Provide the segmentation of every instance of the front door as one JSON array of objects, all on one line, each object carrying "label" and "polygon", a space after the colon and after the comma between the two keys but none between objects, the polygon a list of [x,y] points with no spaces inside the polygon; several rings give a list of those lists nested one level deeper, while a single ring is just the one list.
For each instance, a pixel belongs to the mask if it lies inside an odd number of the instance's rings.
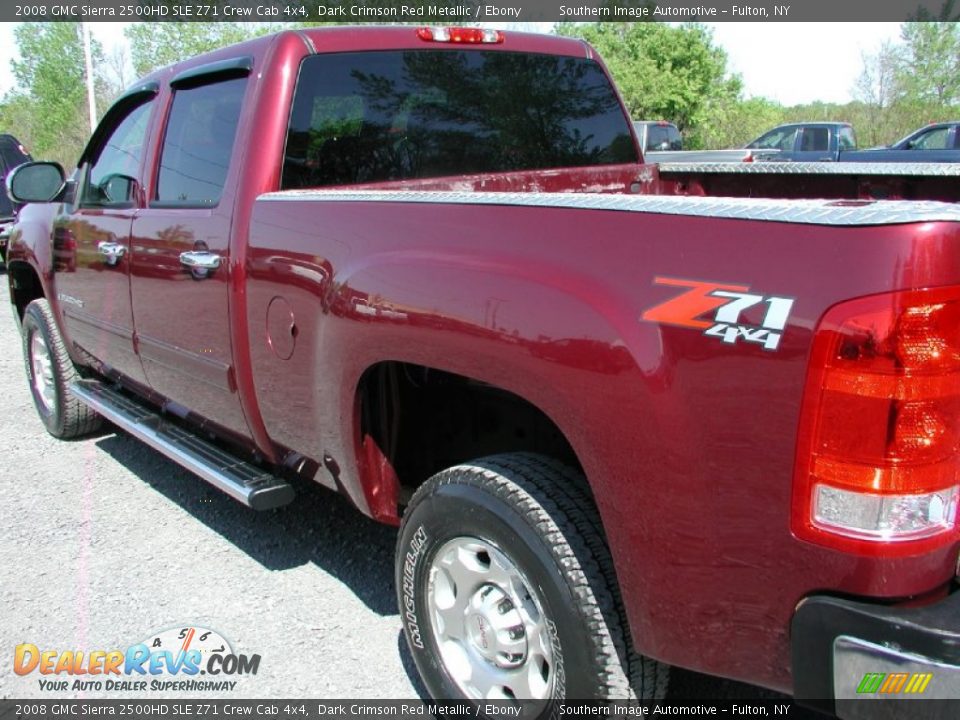
[{"label": "front door", "polygon": [[173,83],[173,95],[151,201],[133,222],[131,288],[140,354],[149,385],[163,396],[238,434],[249,434],[237,391],[231,346],[229,299],[231,269],[230,236],[234,194],[233,149],[247,77],[222,79],[215,75],[205,82],[202,74],[192,73],[190,84],[182,88]]},{"label": "front door", "polygon": [[132,222],[142,202],[141,186],[143,151],[155,93],[147,91],[126,99],[108,113],[83,156],[77,175],[78,184],[73,201],[55,221],[53,263],[56,294],[63,315],[67,339],[76,347],[112,370],[140,383],[145,382],[143,369],[135,350],[129,279],[130,258],[129,245]]}]

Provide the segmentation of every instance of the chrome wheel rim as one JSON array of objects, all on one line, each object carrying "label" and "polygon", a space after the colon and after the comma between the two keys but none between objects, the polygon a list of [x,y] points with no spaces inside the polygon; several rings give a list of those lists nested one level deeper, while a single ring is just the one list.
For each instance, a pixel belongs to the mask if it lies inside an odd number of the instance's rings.
[{"label": "chrome wheel rim", "polygon": [[459,537],[446,542],[435,555],[430,567],[428,585],[428,604],[431,626],[444,667],[463,694],[468,698],[512,700],[550,698],[555,684],[556,674],[548,620],[539,597],[513,561],[493,543],[470,537]]},{"label": "chrome wheel rim", "polygon": [[36,396],[39,400],[45,412],[51,412],[55,403],[55,383],[52,358],[48,347],[41,333],[33,332],[30,342],[30,358],[32,374],[32,381]]}]

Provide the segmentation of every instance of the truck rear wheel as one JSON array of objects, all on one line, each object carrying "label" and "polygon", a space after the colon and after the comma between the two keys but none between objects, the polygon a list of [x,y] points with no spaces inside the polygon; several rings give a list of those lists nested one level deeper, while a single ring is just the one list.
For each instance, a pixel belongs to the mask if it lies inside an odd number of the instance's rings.
[{"label": "truck rear wheel", "polygon": [[27,306],[23,320],[23,338],[26,369],[34,404],[48,432],[56,438],[67,439],[91,433],[100,427],[102,418],[70,394],[69,385],[79,378],[55,322],[52,311],[46,299],[36,299]]},{"label": "truck rear wheel", "polygon": [[669,668],[632,651],[612,564],[593,503],[580,488],[582,476],[552,460],[531,454],[517,453],[490,457],[449,468],[430,479],[416,492],[405,515],[398,542],[396,568],[398,599],[408,645],[429,693],[436,698],[521,700],[600,699],[633,700],[664,696]]}]

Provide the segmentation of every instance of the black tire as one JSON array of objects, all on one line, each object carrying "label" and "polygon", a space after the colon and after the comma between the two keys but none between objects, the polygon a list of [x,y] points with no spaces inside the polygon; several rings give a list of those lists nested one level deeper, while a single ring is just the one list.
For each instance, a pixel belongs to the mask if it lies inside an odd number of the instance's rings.
[{"label": "black tire", "polygon": [[[524,452],[487,457],[440,472],[417,490],[404,517],[398,541],[396,561],[396,581],[400,610],[408,645],[427,690],[436,699],[460,699],[482,689],[458,682],[446,663],[438,641],[438,625],[449,623],[433,616],[442,603],[435,598],[459,598],[460,591],[447,568],[473,546],[463,546],[461,538],[482,540],[477,549],[491,545],[496,562],[481,550],[475,556],[492,567],[506,559],[513,563],[545,616],[550,633],[550,658],[534,659],[532,649],[524,662],[535,663],[545,679],[544,699],[611,700],[637,701],[665,696],[669,667],[633,652],[612,563],[599,520],[582,475],[550,459]],[[443,631],[444,648],[462,644],[464,656],[479,665],[478,677],[485,673],[484,662],[496,665],[524,655],[510,652],[492,659],[482,655],[503,650],[500,633],[484,634],[484,618],[469,614],[488,596],[501,597],[499,589],[464,581],[476,598],[465,615],[460,640]],[[526,648],[544,647],[519,625],[509,632],[526,639]],[[498,618],[492,613],[486,624],[494,631]],[[518,601],[515,595],[507,605],[511,613]],[[451,613],[460,618],[459,599]],[[455,659],[462,650],[454,647]],[[464,667],[456,660],[450,666]]]},{"label": "black tire", "polygon": [[[28,380],[35,407],[48,432],[55,437],[63,439],[74,438],[94,432],[102,425],[102,418],[68,392],[68,387],[80,377],[70,358],[56,323],[47,299],[36,299],[28,305],[24,314],[22,327],[24,356]],[[35,375],[35,359],[45,349],[49,358],[49,370],[52,376],[48,376],[47,394],[42,393]],[[34,338],[42,341],[39,345]]]}]

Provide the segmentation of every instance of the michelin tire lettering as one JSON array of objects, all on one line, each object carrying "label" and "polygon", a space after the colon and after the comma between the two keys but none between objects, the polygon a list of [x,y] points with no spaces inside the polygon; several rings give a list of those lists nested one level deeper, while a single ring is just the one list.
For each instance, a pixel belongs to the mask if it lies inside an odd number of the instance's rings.
[{"label": "michelin tire lettering", "polygon": [[409,549],[406,554],[403,567],[403,610],[404,620],[409,634],[410,642],[419,649],[424,649],[424,647],[416,611],[414,579],[417,564],[427,541],[427,536],[423,526],[419,526],[415,532],[409,544]]}]

